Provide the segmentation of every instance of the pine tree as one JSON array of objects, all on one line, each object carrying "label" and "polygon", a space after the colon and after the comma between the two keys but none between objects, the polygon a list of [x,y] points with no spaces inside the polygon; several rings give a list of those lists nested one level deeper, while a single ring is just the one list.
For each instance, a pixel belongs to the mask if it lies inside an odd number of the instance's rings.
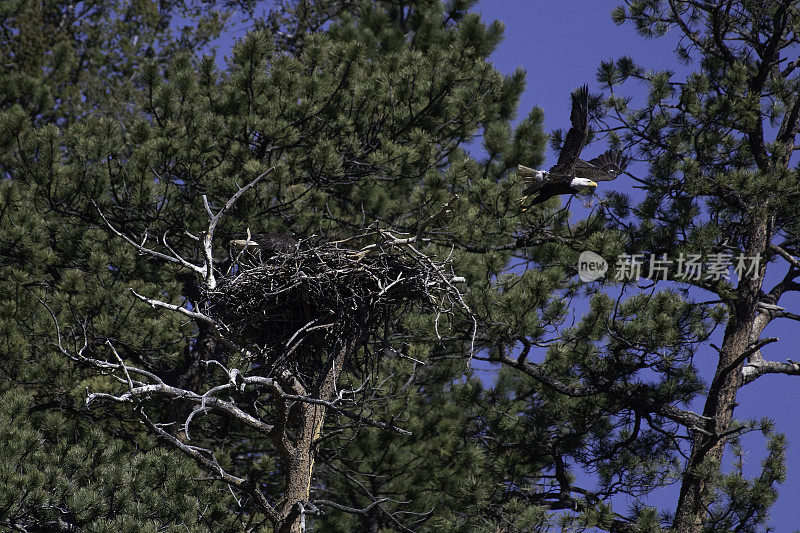
[{"label": "pine tree", "polygon": [[[256,31],[235,46],[226,72],[218,72],[213,59],[177,54],[166,69],[155,60],[144,61],[140,76],[139,116],[91,113],[74,123],[30,129],[18,107],[4,115],[4,137],[20,146],[12,167],[7,204],[38,206],[38,210],[7,212],[6,226],[18,228],[22,213],[35,215],[18,238],[41,240],[10,244],[7,253],[42,254],[40,271],[27,269],[12,284],[35,324],[39,353],[60,364],[77,363],[83,377],[62,376],[76,401],[86,388],[104,427],[138,435],[143,422],[163,446],[178,448],[235,489],[231,499],[220,499],[247,528],[270,524],[278,530],[295,531],[314,510],[308,486],[320,422],[302,429],[296,419],[323,412],[304,396],[279,394],[264,408],[262,391],[248,397],[249,390],[275,382],[219,335],[216,327],[191,313],[217,285],[208,272],[227,261],[231,236],[276,231],[305,239],[341,240],[374,228],[395,247],[418,243],[431,260],[444,261],[457,243],[460,249],[452,268],[469,269],[468,284],[502,268],[509,251],[527,238],[516,234],[518,183],[500,182],[517,159],[537,160],[543,140],[536,111],[514,131],[508,126],[522,85],[521,72],[505,79],[485,61],[500,36],[500,25],[484,26],[475,15],[467,15],[468,2],[451,4],[445,11],[437,2],[421,2],[408,6],[361,4],[339,14],[329,27],[288,42]],[[464,327],[447,341],[448,349],[462,357],[471,345],[475,323],[458,314],[438,325],[428,312],[399,313],[389,322],[381,345],[372,340],[346,356],[366,359],[384,353],[389,366],[408,375],[411,364],[394,338],[404,330],[421,354],[437,333]],[[228,400],[204,398],[196,412],[198,396],[169,394],[175,388],[202,393],[215,386],[236,388],[236,401],[254,415],[288,425],[289,448],[256,421],[245,428],[233,417],[206,415],[205,409],[229,408]],[[354,417],[330,406],[330,392],[308,399],[321,401],[338,416],[327,417],[331,434],[352,429],[343,418],[373,424],[384,430],[393,423],[380,421],[381,409]],[[483,127],[493,152],[486,165],[478,165],[458,147]],[[302,446],[312,460],[295,465],[286,449]],[[185,316],[148,308],[142,300],[158,307],[182,303]],[[356,382],[359,366],[347,374],[331,374],[341,386]],[[490,263],[469,255],[472,247],[488,248]],[[142,375],[156,387],[137,396]],[[216,228],[209,226],[208,216],[225,212]],[[462,217],[454,232],[444,225],[450,217]],[[215,266],[202,275],[187,264]],[[97,407],[101,400],[123,400],[122,405]],[[288,417],[275,418],[281,404],[291,411]],[[291,477],[304,470],[305,480]],[[324,504],[342,510],[334,500]],[[60,233],[43,231],[49,224]]]},{"label": "pine tree", "polygon": [[[0,529],[31,531],[144,531],[157,530],[234,531],[235,519],[227,511],[230,494],[196,482],[199,470],[181,454],[162,450],[128,417],[112,419],[85,410],[85,389],[92,377],[84,369],[54,352],[53,319],[46,306],[62,296],[75,314],[109,299],[108,249],[102,236],[91,228],[79,200],[83,179],[61,175],[39,189],[19,155],[43,139],[55,139],[55,127],[67,129],[93,115],[129,121],[144,94],[138,89],[137,70],[147,57],[161,65],[178,49],[201,49],[220,33],[225,17],[200,5],[186,2],[76,2],[14,0],[0,4],[0,147],[0,171],[2,175],[0,229],[0,292],[2,296],[0,382],[2,433],[2,457]],[[188,27],[174,34],[169,21],[181,10]],[[49,203],[57,196],[62,203]]]},{"label": "pine tree", "polygon": [[[788,167],[797,127],[793,61],[782,66],[781,51],[794,44],[795,8],[791,3],[738,3],[731,13],[714,4],[639,2],[614,16],[632,19],[644,36],[657,35],[676,25],[687,33],[679,57],[699,59],[701,70],[683,83],[673,82],[670,73],[646,73],[628,58],[601,67],[599,79],[613,89],[629,78],[642,79],[652,86],[648,108],[631,111],[625,98],[593,99],[596,133],[616,117],[623,127],[610,140],[649,165],[649,177],[641,179],[649,197],[636,208],[625,194],[613,194],[581,223],[571,224],[565,211],[550,216],[546,225],[529,226],[539,213],[504,226],[502,222],[480,225],[455,213],[448,226],[447,240],[480,275],[470,279],[469,304],[479,318],[479,347],[487,351],[475,357],[505,364],[495,389],[483,390],[476,382],[448,386],[421,398],[434,404],[443,392],[446,405],[461,405],[456,416],[441,406],[438,417],[459,427],[435,433],[448,459],[437,458],[421,443],[364,444],[354,458],[343,451],[341,464],[357,464],[362,476],[341,487],[329,483],[325,489],[346,496],[353,505],[366,505],[382,493],[398,501],[413,501],[417,528],[499,530],[589,527],[612,531],[656,531],[671,526],[680,531],[753,529],[764,525],[784,475],[785,441],[768,420],[738,422],[732,419],[736,389],[767,373],[796,374],[796,364],[767,361],[759,350],[773,339],[758,339],[768,322],[795,315],[777,306],[779,298],[796,290],[795,217],[790,203],[797,193],[795,172]],[[586,249],[611,259],[622,253],[670,257],[697,252],[704,259],[729,255],[761,259],[760,267],[732,282],[712,276],[686,280],[673,262],[663,291],[639,293],[630,283],[615,284],[613,267],[605,284],[582,288],[572,281],[578,251]],[[723,475],[720,462],[728,438],[735,454],[741,454],[737,435],[760,430],[768,442],[762,474],[748,481],[738,466]],[[507,136],[495,133],[509,127],[499,122],[484,132],[488,160],[474,162],[499,186],[509,185]],[[722,323],[719,368],[706,387],[694,359]],[[675,514],[661,515],[647,503],[653,491],[677,479],[683,483]],[[363,518],[324,522],[324,528],[400,528],[374,507]],[[788,274],[774,288],[760,289],[768,262],[779,257],[790,265]],[[590,297],[590,311],[568,328],[564,312],[581,293]],[[717,293],[719,302],[690,299],[687,284]],[[481,198],[493,198],[490,184],[472,181],[469,190],[482,191]],[[620,494],[632,499],[633,507],[623,514],[617,507]],[[450,355],[445,344],[432,348],[431,359]],[[768,123],[777,125],[774,141],[764,140]],[[705,401],[702,413],[693,413],[688,404]],[[497,232],[486,242],[477,227]],[[504,271],[510,260],[527,271]],[[470,446],[452,448],[453,436]],[[591,477],[589,488],[574,474]],[[543,347],[544,361],[534,359]],[[457,231],[474,231],[464,239]]]},{"label": "pine tree", "polygon": [[[498,468],[492,474],[508,489],[495,501],[495,509],[515,509],[518,504],[540,506],[544,528],[573,527],[620,531],[705,531],[750,530],[765,526],[785,473],[785,440],[768,420],[738,421],[733,418],[738,389],[769,373],[797,375],[797,363],[769,361],[760,350],[778,339],[761,336],[767,325],[780,318],[795,320],[797,315],[778,305],[798,289],[795,197],[798,193],[796,170],[789,166],[798,128],[797,76],[789,50],[796,43],[797,7],[795,2],[709,2],[630,2],[613,13],[618,22],[631,21],[644,37],[658,37],[673,29],[681,33],[677,59],[699,68],[683,80],[671,72],[649,72],[627,57],[601,65],[597,78],[613,93],[608,99],[591,98],[596,139],[601,133],[647,167],[647,176],[636,176],[648,195],[638,206],[624,193],[612,193],[596,211],[606,229],[566,243],[612,258],[624,254],[667,259],[666,281],[647,282],[644,292],[631,282],[623,264],[610,268],[605,282],[578,289],[571,282],[547,287],[544,298],[564,306],[572,295],[589,295],[589,311],[569,328],[556,315],[548,336],[512,329],[508,317],[486,335],[497,343],[487,358],[506,365],[497,386],[482,400],[484,452]],[[497,281],[512,284],[575,261],[575,255],[553,253],[553,243],[524,255],[530,270]],[[741,434],[761,431],[768,444],[760,476],[747,480],[741,471]],[[673,515],[648,506],[648,494],[678,478],[681,490]],[[644,81],[649,91],[645,108],[631,109],[631,100],[619,95],[628,80]],[[701,347],[712,348],[718,355],[717,371],[705,382],[694,360]],[[696,278],[678,260],[692,254],[705,264],[722,263],[722,275],[706,271]],[[763,286],[769,269],[787,270],[775,286]],[[722,458],[728,444],[736,459],[732,469],[723,469]],[[622,514],[616,497],[624,494],[634,505]],[[744,262],[736,278],[726,279],[726,270],[735,268],[740,257]],[[518,303],[513,316],[534,317]],[[578,228],[596,225],[593,212]],[[502,308],[495,299],[485,315]],[[695,413],[688,406],[700,402],[703,411]],[[710,342],[719,324],[720,342]],[[714,297],[699,296],[695,289],[711,292]]]},{"label": "pine tree", "polygon": [[[220,16],[200,9],[201,22],[178,39],[168,37],[168,15],[136,2],[124,16],[110,7],[80,32],[58,26],[75,15],[66,4],[21,2],[8,15],[30,11],[43,21],[41,37],[22,16],[4,21],[22,28],[1,45],[16,59],[6,67],[0,126],[5,180],[0,191],[3,357],[3,526],[36,529],[138,530],[188,527],[196,530],[445,531],[545,530],[563,527],[652,532],[669,523],[685,531],[753,528],[764,523],[782,477],[784,442],[768,422],[741,424],[732,420],[736,389],[766,373],[800,373],[795,363],[768,362],[760,352],[762,330],[774,318],[795,318],[777,300],[796,289],[795,174],[788,166],[798,120],[792,63],[781,63],[780,52],[794,43],[795,6],[739,2],[735,13],[695,2],[638,2],[615,16],[634,20],[645,36],[676,24],[686,32],[682,56],[700,58],[700,71],[679,85],[666,73],[647,73],[627,58],[602,66],[599,79],[611,88],[632,77],[651,84],[649,108],[632,111],[622,98],[591,99],[596,133],[616,117],[624,125],[609,140],[650,164],[646,200],[635,208],[623,193],[590,203],[589,215],[577,223],[556,198],[523,213],[516,163],[539,166],[544,152],[541,109],[512,126],[525,74],[502,75],[487,61],[503,32],[469,11],[474,1],[285,1],[234,47],[223,70],[197,51],[220,29]],[[737,283],[702,279],[692,284],[719,295],[715,305],[693,301],[675,284],[640,294],[627,282],[577,283],[575,265],[582,249],[610,258],[622,253],[762,255],[761,269]],[[756,427],[770,439],[762,475],[747,481],[739,467],[723,475],[719,465],[725,443]],[[724,322],[719,371],[706,389],[692,358]],[[664,519],[646,505],[648,495],[680,474],[683,485],[675,516]],[[252,291],[294,263],[293,284],[264,296],[279,313],[270,315]],[[426,301],[400,278],[422,265],[440,291]],[[318,302],[341,295],[314,283],[336,271],[352,282],[327,285],[347,295],[322,321]],[[375,301],[408,290],[379,313],[349,313],[370,286]],[[788,261],[789,273],[775,288],[761,289],[768,259]],[[474,360],[499,365],[498,383],[489,387],[468,370]],[[589,311],[573,321],[570,306],[587,298]],[[766,120],[779,125],[775,142],[765,142]],[[634,508],[622,514],[614,498],[632,497]],[[686,406],[700,397],[707,403],[701,415]],[[130,39],[104,42],[122,27]],[[480,136],[481,150],[466,150]],[[378,285],[362,282],[368,270]]]},{"label": "pine tree", "polygon": [[[728,443],[737,451],[738,435],[760,425],[734,419],[738,390],[768,373],[799,374],[797,363],[769,361],[760,349],[778,340],[761,334],[774,319],[796,319],[796,315],[778,305],[798,289],[797,213],[794,206],[798,193],[797,171],[789,162],[796,146],[800,106],[796,65],[791,50],[797,43],[800,8],[795,1],[710,3],[630,1],[613,13],[617,22],[631,21],[643,37],[662,37],[669,29],[679,32],[678,59],[697,69],[684,78],[669,72],[648,72],[627,57],[602,65],[598,79],[614,91],[627,80],[644,80],[649,90],[646,107],[631,110],[628,100],[614,96],[606,102],[607,119],[622,122],[619,139],[639,159],[648,161],[647,176],[641,179],[648,197],[630,212],[634,216],[624,227],[632,250],[673,258],[682,253],[701,254],[703,259],[732,258],[745,257],[754,269],[740,271],[737,280],[727,280],[712,276],[680,281],[714,294],[725,317],[716,370],[703,391],[702,425],[686,427],[691,444],[688,460],[681,465],[681,488],[672,526],[678,531],[745,530],[764,524],[777,494],[775,487],[786,476],[782,461],[786,442],[766,423],[760,424],[770,443],[762,474],[750,483],[736,471],[720,475],[723,452]],[[769,272],[788,268],[788,272],[773,286],[764,285]]]},{"label": "pine tree", "polygon": [[[644,36],[660,35],[673,26],[685,32],[678,57],[697,60],[700,71],[679,82],[672,73],[649,73],[626,58],[601,66],[598,79],[616,92],[626,79],[645,80],[651,88],[647,108],[632,111],[626,98],[592,99],[597,129],[618,119],[610,140],[649,165],[647,178],[640,178],[649,196],[635,208],[626,194],[613,194],[565,239],[540,228],[535,239],[491,246],[465,246],[464,250],[481,255],[493,250],[512,250],[529,270],[500,276],[481,288],[472,281],[470,305],[480,318],[481,347],[488,349],[487,359],[506,365],[494,390],[471,395],[470,407],[461,411],[474,426],[461,434],[481,444],[464,455],[473,458],[470,467],[450,470],[449,486],[436,486],[439,496],[460,485],[479,497],[482,505],[460,493],[457,512],[436,525],[445,529],[590,527],[613,531],[654,531],[671,526],[680,531],[746,530],[764,526],[784,475],[785,440],[768,421],[734,421],[737,389],[768,373],[797,374],[797,364],[768,361],[759,350],[776,339],[760,337],[765,327],[776,318],[797,318],[777,303],[797,289],[794,198],[797,194],[796,175],[789,165],[798,126],[794,62],[780,58],[795,43],[796,9],[792,3],[735,3],[735,9],[715,4],[638,2],[614,14],[619,20],[632,19]],[[639,293],[631,283],[613,284],[623,268],[612,269],[605,284],[587,287],[591,309],[574,327],[564,327],[563,311],[583,290],[569,280],[580,249],[590,249],[610,259],[623,253],[672,258],[663,291]],[[743,476],[740,460],[728,474],[721,470],[722,451],[728,442],[736,457],[742,456],[738,435],[761,430],[768,443],[762,473],[750,481]],[[707,262],[743,257],[745,270],[732,281],[705,272],[698,280],[682,276],[675,258],[694,253]],[[722,323],[719,366],[706,387],[694,359]],[[675,514],[660,515],[648,504],[648,494],[680,478],[681,490]],[[761,288],[770,261],[789,271],[775,287]],[[709,303],[687,290],[688,285],[712,292],[719,298]],[[619,494],[633,499],[633,507],[624,514],[613,504]],[[416,494],[414,485],[426,483],[419,479],[407,483],[404,494]],[[373,472],[389,480],[385,461]],[[686,406],[696,401],[705,405],[698,414]],[[546,348],[543,362],[534,361],[539,348]],[[554,219],[555,228],[567,226],[567,218]],[[575,473],[591,479],[589,486],[577,480]],[[397,494],[397,484],[385,488],[387,494]],[[430,457],[417,450],[420,465]],[[489,482],[474,484],[472,473]],[[519,509],[531,512],[523,521]]]}]

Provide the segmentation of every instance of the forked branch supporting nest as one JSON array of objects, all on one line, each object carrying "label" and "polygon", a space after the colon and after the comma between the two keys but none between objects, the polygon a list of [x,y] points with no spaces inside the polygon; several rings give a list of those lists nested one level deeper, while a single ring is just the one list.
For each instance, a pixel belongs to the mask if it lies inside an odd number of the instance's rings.
[{"label": "forked branch supporting nest", "polygon": [[[147,245],[147,234],[133,237],[114,227],[98,208],[107,227],[141,254],[176,265],[195,274],[200,289],[193,298],[172,303],[130,291],[148,305],[180,314],[192,320],[205,338],[215,338],[216,351],[198,361],[207,366],[206,381],[196,389],[177,387],[151,369],[135,366],[107,340],[109,357],[92,353],[88,331],[82,329],[83,347],[73,353],[64,346],[56,312],[45,303],[56,324],[59,351],[74,360],[92,366],[115,379],[123,391],[88,393],[87,405],[100,400],[135,404],[142,421],[161,437],[231,487],[248,493],[276,529],[303,517],[314,504],[310,496],[314,454],[323,434],[327,412],[347,418],[357,426],[371,426],[403,434],[409,432],[389,421],[372,420],[364,407],[381,396],[372,389],[371,353],[395,353],[388,344],[403,314],[415,307],[434,313],[437,332],[442,314],[472,323],[472,355],[477,324],[457,285],[465,279],[455,276],[449,263],[436,261],[417,248],[427,228],[451,210],[449,201],[411,233],[399,235],[386,230],[373,230],[338,243],[303,242],[268,250],[249,236],[227,263],[213,246],[216,226],[237,200],[269,174],[272,168],[237,190],[216,212],[203,196],[209,226],[197,236],[187,233],[197,244],[195,259],[183,257],[162,237],[159,243]],[[202,433],[199,418],[211,414],[231,420],[271,441],[283,463],[287,496],[278,504],[270,503],[257,485],[224,470],[213,451],[190,443],[190,425]],[[182,420],[158,421],[147,414],[148,402],[161,397],[188,405]],[[341,387],[348,365],[360,373],[361,385]],[[383,500],[376,500],[364,510],[338,506],[343,511],[363,513],[375,506],[382,509]]]}]

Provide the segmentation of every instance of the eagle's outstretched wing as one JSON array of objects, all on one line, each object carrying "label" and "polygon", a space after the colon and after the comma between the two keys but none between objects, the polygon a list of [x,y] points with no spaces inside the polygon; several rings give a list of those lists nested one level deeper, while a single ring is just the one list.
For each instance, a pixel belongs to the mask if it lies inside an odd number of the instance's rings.
[{"label": "eagle's outstretched wing", "polygon": [[551,168],[550,172],[554,174],[572,174],[572,171],[578,160],[581,151],[586,143],[588,136],[588,86],[584,85],[572,93],[571,97],[572,101],[571,119],[571,126],[566,136],[556,165]]},{"label": "eagle's outstretched wing", "polygon": [[523,205],[530,197],[530,202],[522,211],[526,211],[535,205],[545,202],[554,196],[558,196],[566,194],[575,193],[569,187],[569,186],[563,183],[557,183],[547,182],[542,188],[538,189],[537,194],[531,198],[531,197],[526,196],[520,199],[520,201]]},{"label": "eagle's outstretched wing", "polygon": [[594,181],[609,181],[614,179],[622,173],[627,166],[628,160],[622,156],[621,152],[613,150],[608,150],[595,158],[588,161],[578,160],[575,167],[575,176],[590,179]]}]

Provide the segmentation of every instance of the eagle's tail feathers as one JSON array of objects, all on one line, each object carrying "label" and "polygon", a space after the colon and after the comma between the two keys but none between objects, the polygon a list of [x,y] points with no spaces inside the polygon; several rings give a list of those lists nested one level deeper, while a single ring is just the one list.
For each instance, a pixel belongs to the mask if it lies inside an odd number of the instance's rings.
[{"label": "eagle's tail feathers", "polygon": [[525,177],[532,177],[536,176],[537,172],[536,170],[525,166],[518,163],[517,168],[518,175]]}]

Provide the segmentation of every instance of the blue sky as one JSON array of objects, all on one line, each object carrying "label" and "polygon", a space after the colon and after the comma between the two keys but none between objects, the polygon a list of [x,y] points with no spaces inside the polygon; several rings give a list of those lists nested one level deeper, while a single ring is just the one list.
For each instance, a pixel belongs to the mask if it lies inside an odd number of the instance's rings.
[{"label": "blue sky", "polygon": [[[631,25],[615,26],[609,15],[618,2],[603,0],[482,0],[477,9],[486,21],[499,20],[505,24],[505,39],[491,59],[498,70],[509,75],[519,66],[527,70],[527,87],[520,103],[518,115],[524,118],[532,107],[539,106],[545,111],[545,126],[548,131],[569,126],[570,92],[586,82],[594,93],[600,90],[595,74],[601,61],[628,55],[641,65],[653,69],[671,69],[683,75],[694,67],[680,65],[672,52],[677,36],[668,34],[664,39],[646,40],[637,35]],[[777,532],[791,531],[798,527],[795,499],[800,490],[800,426],[796,421],[795,406],[800,398],[800,377],[768,375],[740,390],[736,415],[739,419],[770,417],[776,421],[778,430],[787,434],[789,441],[787,482],[779,488],[781,496],[772,513],[772,524]],[[800,354],[791,354],[791,347],[800,345],[800,333],[793,323],[779,321],[765,331],[764,336],[778,336],[783,340],[764,349],[765,356],[774,360],[800,359]],[[742,440],[748,449],[745,473],[757,476],[764,449],[764,440],[759,433]],[[707,380],[711,380],[716,362],[713,350],[708,348],[698,353],[698,364]],[[665,510],[674,510],[678,487],[673,487],[654,497],[651,503]],[[228,53],[232,38],[242,38],[243,31],[237,31],[220,42],[220,55]],[[623,177],[603,187],[627,190],[633,184],[632,180]],[[601,142],[587,148],[583,155],[593,157],[606,149]],[[553,153],[548,152],[545,169],[554,163]],[[800,298],[788,301],[796,310],[800,308]],[[642,174],[644,169],[633,166],[630,171]],[[698,411],[703,410],[700,404],[692,407]],[[777,279],[773,273],[768,280]]]}]

